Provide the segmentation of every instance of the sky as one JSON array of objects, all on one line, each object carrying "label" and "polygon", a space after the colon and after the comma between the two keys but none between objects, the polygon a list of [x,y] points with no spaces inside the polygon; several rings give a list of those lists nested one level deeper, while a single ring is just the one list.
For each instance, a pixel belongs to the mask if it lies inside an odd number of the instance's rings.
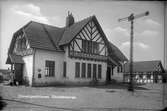
[{"label": "sky", "polygon": [[126,21],[118,22],[118,18],[123,18],[129,16],[132,12],[135,15],[148,11],[150,12],[149,16],[139,18],[134,21],[134,61],[161,60],[163,64],[164,46],[164,3],[157,1],[94,1],[82,0],[76,1],[44,0],[37,0],[21,1],[10,0],[6,1],[0,1],[0,68],[7,68],[10,66],[5,64],[7,56],[7,52],[12,38],[13,33],[32,20],[34,21],[59,27],[65,26],[65,21],[68,11],[72,12],[73,15],[76,22],[86,18],[90,16],[95,15],[97,18],[104,32],[109,40],[121,50],[129,60],[130,29],[130,22]]}]

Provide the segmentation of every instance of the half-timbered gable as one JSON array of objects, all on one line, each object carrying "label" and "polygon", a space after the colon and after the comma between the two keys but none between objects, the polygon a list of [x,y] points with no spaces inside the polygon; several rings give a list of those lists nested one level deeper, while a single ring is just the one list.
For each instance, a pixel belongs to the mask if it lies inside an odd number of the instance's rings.
[{"label": "half-timbered gable", "polygon": [[31,47],[30,49],[30,45],[28,40],[26,36],[25,35],[24,31],[20,31],[15,38],[16,39],[14,45],[13,54],[18,55],[24,56],[27,55],[31,55],[33,51]]},{"label": "half-timbered gable", "polygon": [[72,57],[77,58],[90,59],[99,61],[103,61],[107,60],[107,47],[105,43],[103,38],[104,38],[100,31],[99,30],[98,26],[95,24],[93,20],[92,20],[88,22],[79,32],[75,37],[70,43],[69,48],[70,49],[69,56]]}]

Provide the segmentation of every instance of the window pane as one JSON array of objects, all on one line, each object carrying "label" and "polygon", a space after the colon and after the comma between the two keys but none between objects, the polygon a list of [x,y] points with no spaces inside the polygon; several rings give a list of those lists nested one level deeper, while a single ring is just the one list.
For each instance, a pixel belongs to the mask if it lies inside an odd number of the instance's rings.
[{"label": "window pane", "polygon": [[102,67],[101,65],[98,65],[98,78],[101,79],[101,75]]},{"label": "window pane", "polygon": [[84,40],[82,40],[82,46],[83,52],[86,52],[86,41]]},{"label": "window pane", "polygon": [[88,64],[87,67],[87,78],[91,78],[91,64]]},{"label": "window pane", "polygon": [[96,79],[96,71],[97,67],[96,69],[96,64],[93,64],[93,78]]},{"label": "window pane", "polygon": [[64,62],[63,65],[63,77],[66,77],[66,62]]},{"label": "window pane", "polygon": [[117,71],[119,74],[119,66],[117,66]]},{"label": "window pane", "polygon": [[75,64],[75,77],[78,78],[80,77],[80,64],[81,63],[77,62]]},{"label": "window pane", "polygon": [[55,62],[53,61],[45,61],[45,71],[47,76],[54,76],[55,70],[54,72],[55,68]]},{"label": "window pane", "polygon": [[81,74],[82,78],[85,78],[86,76],[85,72],[86,74],[86,64],[84,63],[82,63],[82,76]]}]

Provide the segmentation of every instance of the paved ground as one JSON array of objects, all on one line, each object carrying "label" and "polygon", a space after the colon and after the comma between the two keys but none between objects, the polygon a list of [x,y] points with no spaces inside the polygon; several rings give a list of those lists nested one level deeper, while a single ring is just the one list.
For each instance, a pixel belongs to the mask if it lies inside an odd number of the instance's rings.
[{"label": "paved ground", "polygon": [[131,110],[125,108],[132,108],[132,111],[134,111],[138,109],[161,109],[162,107],[162,97],[163,92],[161,84],[151,84],[142,86],[144,88],[139,88],[133,93],[128,92],[124,86],[112,85],[97,87],[28,87],[22,86],[16,87],[6,86],[0,85],[1,90],[1,94],[4,100],[7,104],[7,105],[4,109],[4,111],[71,111],[69,110],[76,111],[116,111],[117,108],[121,108],[125,109],[122,111],[127,111]]}]

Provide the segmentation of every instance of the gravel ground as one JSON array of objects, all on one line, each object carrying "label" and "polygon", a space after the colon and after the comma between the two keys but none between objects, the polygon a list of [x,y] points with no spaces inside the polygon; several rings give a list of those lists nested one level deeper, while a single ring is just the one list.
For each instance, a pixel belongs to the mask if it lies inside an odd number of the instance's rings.
[{"label": "gravel ground", "polygon": [[162,84],[149,84],[147,85],[143,85],[141,89],[135,90],[135,92],[134,93],[130,92],[127,91],[125,87],[119,86],[119,88],[115,85],[111,85],[100,87],[33,87],[17,86],[19,87],[13,86],[4,86],[2,85],[0,86],[1,90],[1,94],[4,100],[7,104],[7,105],[4,109],[4,111],[71,111],[69,110],[76,111],[115,111],[119,110],[118,107],[122,111],[127,111],[131,110],[126,108],[131,108],[132,110],[130,111],[134,111],[138,109],[161,109],[162,107],[162,102],[163,98],[162,93],[163,92],[162,88]]}]

